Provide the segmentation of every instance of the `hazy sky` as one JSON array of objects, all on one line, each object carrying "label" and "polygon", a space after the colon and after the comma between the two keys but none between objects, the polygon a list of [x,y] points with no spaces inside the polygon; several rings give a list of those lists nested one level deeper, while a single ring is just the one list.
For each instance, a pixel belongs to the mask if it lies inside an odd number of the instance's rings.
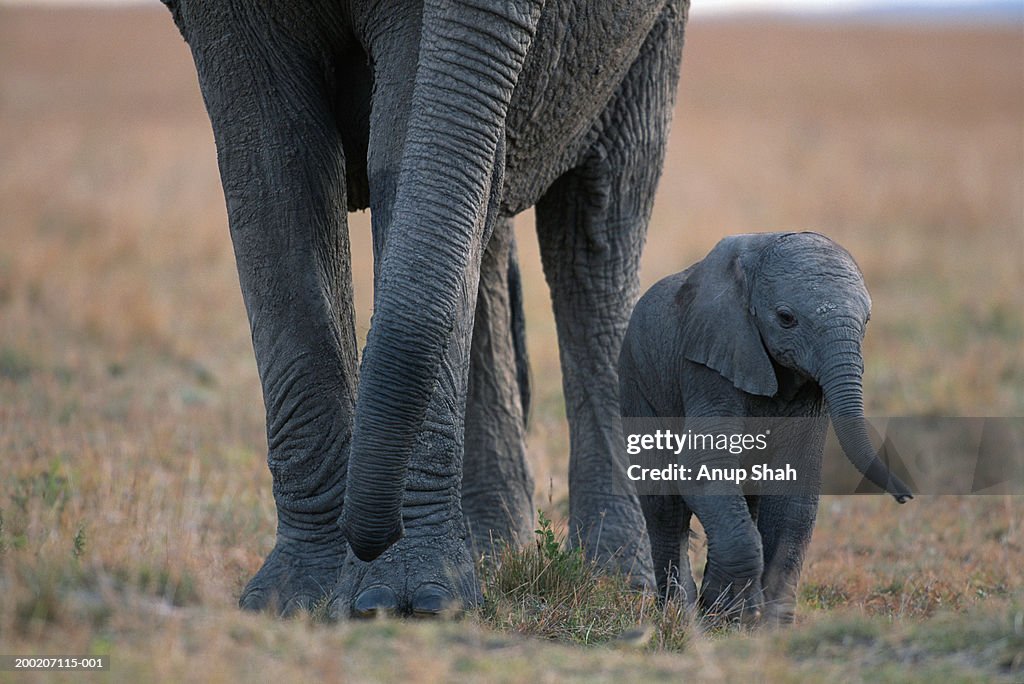
[{"label": "hazy sky", "polygon": [[989,0],[900,0],[896,3],[887,3],[882,0],[692,0],[691,9],[696,12],[701,10],[714,11],[754,10],[763,11],[789,10],[800,11],[828,11],[845,10],[889,4],[926,7],[930,5],[955,6],[968,7],[985,3]]},{"label": "hazy sky", "polygon": [[[938,7],[947,8],[962,8],[967,10],[973,7],[980,7],[993,4],[991,0],[692,0],[691,13],[705,12],[709,14],[740,11],[777,12],[836,12],[897,6],[901,9]],[[1024,0],[1016,0],[1023,8]]]}]

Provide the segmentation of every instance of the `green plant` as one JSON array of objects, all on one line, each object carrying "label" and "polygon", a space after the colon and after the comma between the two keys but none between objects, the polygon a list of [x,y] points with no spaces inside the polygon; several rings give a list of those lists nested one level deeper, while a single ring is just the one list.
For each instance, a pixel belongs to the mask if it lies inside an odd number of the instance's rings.
[{"label": "green plant", "polygon": [[537,537],[536,542],[538,549],[543,557],[553,560],[557,559],[560,552],[560,545],[556,537],[552,526],[552,522],[546,516],[542,510],[538,509],[538,528],[533,531]]},{"label": "green plant", "polygon": [[86,546],[86,533],[85,533],[84,525],[79,527],[73,540],[73,554],[77,559],[83,554]]}]

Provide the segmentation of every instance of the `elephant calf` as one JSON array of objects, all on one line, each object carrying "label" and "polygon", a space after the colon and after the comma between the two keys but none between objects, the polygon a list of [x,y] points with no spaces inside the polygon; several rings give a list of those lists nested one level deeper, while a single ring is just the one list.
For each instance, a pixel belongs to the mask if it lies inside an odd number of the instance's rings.
[{"label": "elephant calf", "polygon": [[[677,596],[709,613],[777,624],[792,622],[800,571],[816,517],[822,455],[829,416],[847,458],[871,481],[903,502],[912,497],[906,485],[888,471],[870,444],[864,420],[861,343],[870,311],[870,301],[862,275],[852,257],[834,241],[815,233],[768,233],[726,237],[700,262],[655,284],[636,304],[620,355],[620,386],[623,417],[682,417],[733,422],[756,418],[821,418],[772,422],[782,427],[770,439],[780,457],[799,460],[806,485],[799,493],[779,487],[748,496],[739,482],[689,486],[666,496],[641,496],[659,588],[663,596]],[[708,558],[699,596],[690,571],[686,545],[692,514],[698,517],[707,534]],[[729,469],[743,466],[745,455],[709,450],[686,452],[694,473],[703,465]]]}]

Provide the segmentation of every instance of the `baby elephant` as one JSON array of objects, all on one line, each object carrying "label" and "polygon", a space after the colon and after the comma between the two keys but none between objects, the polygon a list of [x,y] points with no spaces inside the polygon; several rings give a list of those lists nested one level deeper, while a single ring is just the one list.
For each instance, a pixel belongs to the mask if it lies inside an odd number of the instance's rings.
[{"label": "baby elephant", "polygon": [[[870,311],[870,299],[857,264],[843,248],[823,235],[805,232],[737,235],[723,239],[701,262],[654,285],[635,306],[620,356],[620,386],[623,417],[686,417],[706,426],[710,418],[728,426],[759,418],[802,418],[798,420],[774,421],[770,442],[781,459],[772,463],[799,461],[804,488],[796,492],[782,485],[745,496],[742,482],[714,482],[714,487],[690,483],[678,494],[641,496],[660,593],[697,603],[706,614],[777,624],[792,622],[799,576],[817,512],[821,461],[829,416],[845,455],[869,480],[893,495],[901,503],[912,497],[908,488],[881,462],[870,443],[864,418],[861,343]],[[696,473],[701,465],[725,469],[743,467],[751,451],[714,449],[686,451],[683,464]],[[707,535],[707,562],[699,596],[688,564],[687,545],[691,515],[697,515]]]}]

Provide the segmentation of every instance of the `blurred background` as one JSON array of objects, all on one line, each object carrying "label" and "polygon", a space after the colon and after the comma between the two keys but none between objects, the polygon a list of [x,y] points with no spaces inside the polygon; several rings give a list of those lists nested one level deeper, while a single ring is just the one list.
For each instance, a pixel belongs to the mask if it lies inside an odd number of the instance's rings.
[{"label": "blurred background", "polygon": [[[87,559],[110,572],[170,577],[188,600],[227,608],[273,543],[274,513],[266,464],[262,401],[231,249],[212,139],[189,54],[166,10],[156,2],[109,7],[0,3],[0,548],[31,550],[16,567],[31,575],[82,539]],[[1021,2],[938,3],[769,3],[783,13],[763,14],[764,2],[695,1],[688,32],[675,122],[643,264],[643,287],[700,259],[724,234],[805,229],[827,233],[853,253],[863,270],[875,305],[865,344],[868,415],[1024,416],[1024,25]],[[924,501],[894,511],[887,500],[862,498],[826,501],[808,565],[804,601],[828,604],[833,583],[844,602],[914,615],[1020,589],[1020,499],[993,497]],[[537,504],[558,522],[565,508],[567,441],[554,326],[529,214],[517,218],[535,393],[528,448],[537,484]],[[351,217],[360,336],[365,335],[371,294],[369,216]],[[17,614],[17,591],[0,606],[0,628]],[[917,577],[916,592],[889,590],[893,576]],[[921,553],[904,555],[911,529],[920,533]],[[855,575],[866,554],[877,562],[874,576]],[[981,535],[969,533],[982,519],[993,527]],[[858,524],[842,523],[856,510]]]}]

